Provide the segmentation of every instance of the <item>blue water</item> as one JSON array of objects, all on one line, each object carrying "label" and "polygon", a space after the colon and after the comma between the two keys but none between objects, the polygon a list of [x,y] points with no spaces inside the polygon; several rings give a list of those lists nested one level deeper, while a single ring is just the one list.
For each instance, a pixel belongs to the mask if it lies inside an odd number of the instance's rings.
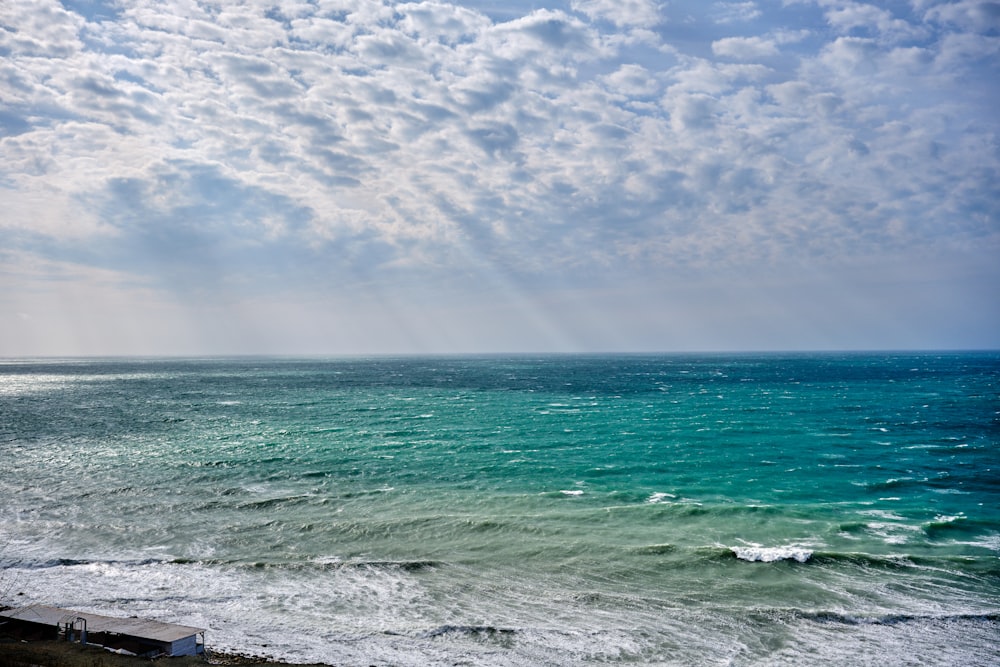
[{"label": "blue water", "polygon": [[593,663],[679,665],[991,665],[1000,663],[1000,353],[860,354],[177,360],[11,360],[0,362],[0,589],[8,604],[44,603],[113,615],[137,615],[206,628],[209,648],[341,665],[573,665]]}]

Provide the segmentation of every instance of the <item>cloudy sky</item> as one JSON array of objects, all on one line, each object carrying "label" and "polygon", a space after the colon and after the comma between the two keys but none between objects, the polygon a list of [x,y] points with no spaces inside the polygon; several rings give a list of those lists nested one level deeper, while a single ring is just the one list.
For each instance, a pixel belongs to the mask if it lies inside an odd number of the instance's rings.
[{"label": "cloudy sky", "polygon": [[397,3],[379,0],[1,0],[0,5],[0,356],[119,354],[301,354],[970,348],[1000,348],[1000,3],[977,0],[753,0],[470,0]]}]

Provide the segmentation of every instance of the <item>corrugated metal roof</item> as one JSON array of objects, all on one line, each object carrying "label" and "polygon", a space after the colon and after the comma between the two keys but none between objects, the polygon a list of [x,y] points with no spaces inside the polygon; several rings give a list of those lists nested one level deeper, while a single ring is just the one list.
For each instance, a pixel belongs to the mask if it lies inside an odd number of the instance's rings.
[{"label": "corrugated metal roof", "polygon": [[118,618],[42,605],[33,605],[22,608],[0,611],[0,617],[48,625],[56,626],[75,617],[80,617],[86,620],[87,633],[109,633],[162,642],[174,642],[204,632],[201,628],[164,623],[159,621],[136,618]]}]

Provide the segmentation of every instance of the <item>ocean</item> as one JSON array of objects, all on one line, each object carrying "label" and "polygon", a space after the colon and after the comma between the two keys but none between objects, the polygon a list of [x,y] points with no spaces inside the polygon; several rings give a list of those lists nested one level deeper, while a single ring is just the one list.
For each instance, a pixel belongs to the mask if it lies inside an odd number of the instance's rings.
[{"label": "ocean", "polygon": [[208,649],[338,665],[1000,665],[1000,353],[400,357],[325,359],[58,359],[0,360],[0,598],[14,606],[42,603],[108,615],[144,617],[205,628]]}]

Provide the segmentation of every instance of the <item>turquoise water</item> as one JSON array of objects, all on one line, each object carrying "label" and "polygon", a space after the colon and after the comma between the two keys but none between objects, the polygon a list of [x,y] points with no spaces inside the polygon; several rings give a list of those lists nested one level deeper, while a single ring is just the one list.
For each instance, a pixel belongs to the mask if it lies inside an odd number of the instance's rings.
[{"label": "turquoise water", "polygon": [[341,665],[813,664],[990,665],[1000,661],[1000,353],[853,355],[568,356],[453,358],[162,360],[49,360],[0,362],[0,591],[14,604],[46,603],[113,615],[139,615],[206,628],[209,648]]}]

